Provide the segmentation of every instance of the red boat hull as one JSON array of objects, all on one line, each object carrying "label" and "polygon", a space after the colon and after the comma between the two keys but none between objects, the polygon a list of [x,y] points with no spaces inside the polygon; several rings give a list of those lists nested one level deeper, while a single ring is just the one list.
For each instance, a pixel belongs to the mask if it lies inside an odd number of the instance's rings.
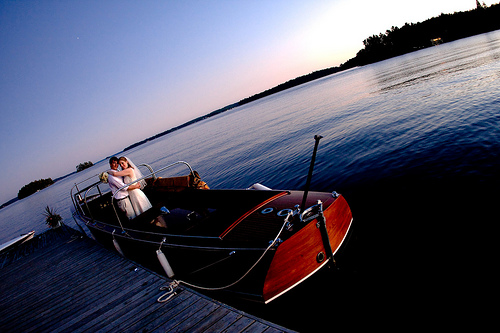
[{"label": "red boat hull", "polygon": [[[298,232],[281,244],[279,246],[267,273],[264,285],[263,297],[266,304],[300,283],[313,274],[327,263],[330,258],[326,258],[326,252],[320,229],[319,229],[315,220],[310,222]],[[324,212],[331,247],[334,255],[342,244],[349,230],[352,219],[352,215],[349,206],[343,197],[339,196]]]}]

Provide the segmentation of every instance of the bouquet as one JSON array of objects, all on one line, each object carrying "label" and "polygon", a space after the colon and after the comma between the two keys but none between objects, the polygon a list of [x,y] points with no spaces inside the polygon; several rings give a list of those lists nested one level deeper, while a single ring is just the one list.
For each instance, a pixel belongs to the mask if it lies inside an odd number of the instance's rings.
[{"label": "bouquet", "polygon": [[106,172],[101,173],[99,174],[99,178],[102,183],[108,183],[108,173]]}]

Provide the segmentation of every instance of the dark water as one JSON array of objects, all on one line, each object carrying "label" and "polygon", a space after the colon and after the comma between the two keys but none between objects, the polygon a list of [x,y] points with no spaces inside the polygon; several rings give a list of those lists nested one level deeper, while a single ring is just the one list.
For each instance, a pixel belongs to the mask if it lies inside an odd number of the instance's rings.
[{"label": "dark water", "polygon": [[[349,239],[338,256],[336,267],[323,270],[294,290],[266,306],[259,306],[223,299],[237,307],[298,331],[336,330],[359,326],[404,329],[432,322],[445,328],[464,319],[460,314],[476,307],[480,297],[488,294],[489,288],[484,287],[492,275],[494,266],[494,228],[500,220],[498,212],[500,176],[500,31],[442,45],[317,80],[232,110],[139,147],[128,154],[136,163],[146,162],[158,167],[177,160],[189,161],[212,188],[241,188],[259,182],[273,188],[300,189],[304,187],[315,134],[322,134],[312,185],[312,190],[340,192],[345,196],[353,211],[354,223]],[[106,162],[102,162],[80,174],[74,175],[34,195],[0,211],[1,238],[9,239],[22,231],[30,229],[44,230],[41,213],[45,204],[58,208],[67,223],[71,226],[69,191],[73,183],[106,169]]]}]

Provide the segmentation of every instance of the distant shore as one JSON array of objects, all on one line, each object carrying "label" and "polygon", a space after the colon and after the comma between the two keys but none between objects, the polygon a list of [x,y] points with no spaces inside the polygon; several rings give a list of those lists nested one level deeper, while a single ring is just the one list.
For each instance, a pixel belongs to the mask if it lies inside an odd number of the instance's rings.
[{"label": "distant shore", "polygon": [[234,108],[317,79],[352,68],[373,63],[415,51],[424,48],[434,46],[436,38],[442,43],[449,42],[479,34],[494,31],[500,29],[500,4],[489,6],[479,6],[475,9],[464,12],[456,12],[452,14],[445,14],[417,23],[406,24],[401,28],[393,27],[384,34],[374,35],[363,41],[364,47],[352,58],[337,67],[332,67],[316,71],[293,79],[267,90],[244,99],[165,131],[126,147],[123,151],[126,151],[180,129]]}]

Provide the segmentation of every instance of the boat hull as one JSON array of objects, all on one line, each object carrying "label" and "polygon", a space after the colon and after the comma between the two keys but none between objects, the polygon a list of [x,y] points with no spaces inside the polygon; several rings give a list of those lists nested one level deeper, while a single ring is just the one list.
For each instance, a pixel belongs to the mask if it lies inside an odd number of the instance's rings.
[{"label": "boat hull", "polygon": [[[304,205],[305,209],[302,213],[297,209],[303,200],[303,191],[178,189],[172,192],[170,179],[159,178],[150,180],[145,192],[154,207],[132,220],[117,218],[110,193],[94,195],[90,200],[86,199],[88,191],[92,189],[92,185],[73,195],[77,215],[87,226],[96,240],[110,249],[114,249],[124,256],[160,273],[165,273],[178,281],[192,287],[208,290],[228,290],[266,303],[270,302],[308,278],[330,261],[343,243],[352,222],[351,212],[345,199],[335,193],[309,192]],[[169,264],[167,268],[160,264],[166,260],[157,257],[160,249]]]},{"label": "boat hull", "polygon": [[[117,251],[127,258],[136,262],[162,275],[168,275],[157,256],[157,250],[161,249],[175,275],[172,278],[192,287],[210,291],[226,290],[244,295],[248,298],[258,301],[262,301],[262,289],[265,275],[276,250],[254,247],[237,247],[225,246],[219,242],[208,243],[198,246],[195,241],[191,242],[175,242],[164,243],[130,237],[128,235],[105,230],[97,224],[87,223],[88,227],[96,241],[111,250]],[[245,275],[244,281],[238,281]],[[233,286],[235,281],[240,282]]]},{"label": "boat hull", "polygon": [[[302,282],[312,275],[324,266],[328,261],[334,259],[328,257],[323,237],[317,219],[315,219],[279,246],[267,273],[263,291],[263,299],[267,303],[278,297]],[[349,230],[352,220],[352,215],[348,205],[343,197],[339,197],[334,203],[327,208],[324,212],[330,246],[334,255],[342,244]]]},{"label": "boat hull", "polygon": [[2,253],[10,250],[11,249],[15,246],[23,243],[33,238],[35,231],[32,231],[28,233],[20,236],[12,240],[0,245],[0,253]]}]

